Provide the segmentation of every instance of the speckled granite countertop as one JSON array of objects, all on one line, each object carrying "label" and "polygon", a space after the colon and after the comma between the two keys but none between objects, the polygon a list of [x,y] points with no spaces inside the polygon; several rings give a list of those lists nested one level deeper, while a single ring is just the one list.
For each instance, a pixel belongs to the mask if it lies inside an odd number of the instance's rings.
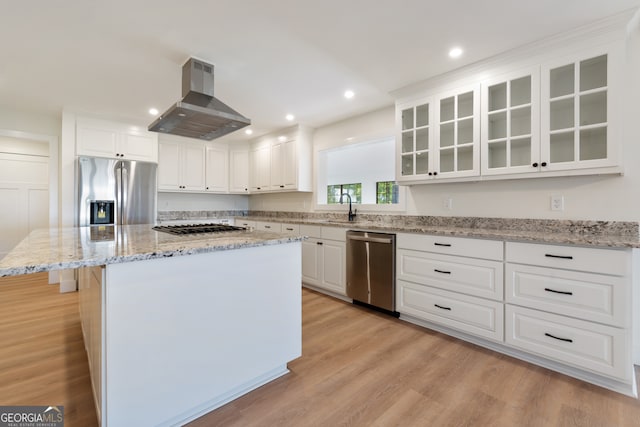
[{"label": "speckled granite countertop", "polygon": [[551,220],[513,219],[462,217],[451,218],[443,217],[429,217],[390,215],[361,215],[353,222],[347,222],[345,214],[321,217],[305,214],[289,216],[268,212],[256,215],[252,212],[249,216],[235,217],[237,224],[244,220],[341,227],[350,229],[395,232],[420,233],[435,235],[478,238],[511,241],[619,248],[640,248],[640,241],[638,223],[630,222]]},{"label": "speckled granite countertop", "polygon": [[35,230],[0,261],[0,277],[64,269],[137,261],[142,260],[195,254],[285,243],[303,240],[303,237],[287,236],[277,233],[254,231],[238,231],[215,234],[208,233],[184,236],[178,236],[152,230],[152,225],[139,225],[96,227],[89,227]]}]

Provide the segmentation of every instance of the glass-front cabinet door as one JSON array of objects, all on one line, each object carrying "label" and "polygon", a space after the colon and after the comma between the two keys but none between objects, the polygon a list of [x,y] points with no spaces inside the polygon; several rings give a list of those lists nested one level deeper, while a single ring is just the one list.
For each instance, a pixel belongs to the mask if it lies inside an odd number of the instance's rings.
[{"label": "glass-front cabinet door", "polygon": [[475,86],[442,94],[435,103],[436,109],[435,135],[436,139],[434,158],[434,169],[433,174],[438,178],[477,176],[480,172],[479,150],[480,140],[479,111],[479,86]]},{"label": "glass-front cabinet door", "polygon": [[539,106],[539,67],[498,77],[482,82],[482,119],[481,124],[482,156],[481,167],[482,175],[491,175],[536,172],[540,169]]},{"label": "glass-front cabinet door", "polygon": [[398,157],[400,161],[397,170],[397,178],[399,181],[406,180],[428,179],[432,175],[433,169],[431,165],[432,151],[431,145],[433,140],[431,121],[431,105],[428,99],[409,105],[399,105],[396,109],[398,114],[397,121],[400,125],[399,136],[399,146],[400,152]]},{"label": "glass-front cabinet door", "polygon": [[612,121],[615,117],[611,113],[612,97],[616,93],[612,88],[616,80],[614,64],[615,52],[600,52],[592,56],[584,56],[572,62],[551,63],[542,67],[542,119],[541,162],[542,170],[564,170],[613,166],[617,165],[617,142],[612,137]]}]

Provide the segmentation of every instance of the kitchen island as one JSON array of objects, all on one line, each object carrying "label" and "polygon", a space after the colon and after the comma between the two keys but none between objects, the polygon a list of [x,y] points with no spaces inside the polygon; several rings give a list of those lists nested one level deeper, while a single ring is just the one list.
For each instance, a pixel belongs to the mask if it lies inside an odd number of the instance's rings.
[{"label": "kitchen island", "polygon": [[238,231],[215,235],[175,236],[151,230],[151,225],[88,227],[34,231],[0,262],[0,277],[78,267],[80,279],[80,309],[98,416],[101,426],[138,425],[178,425],[198,417],[288,372],[286,364],[301,355],[301,337],[300,238],[273,233]]}]

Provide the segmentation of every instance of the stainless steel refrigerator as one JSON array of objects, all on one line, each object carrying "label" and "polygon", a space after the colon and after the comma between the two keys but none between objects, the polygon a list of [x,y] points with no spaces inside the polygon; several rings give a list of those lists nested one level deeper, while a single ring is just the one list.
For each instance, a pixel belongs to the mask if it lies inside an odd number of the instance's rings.
[{"label": "stainless steel refrigerator", "polygon": [[82,226],[91,225],[154,224],[157,216],[157,164],[139,161],[119,160],[90,157],[79,157],[77,171],[78,195],[78,224]]}]

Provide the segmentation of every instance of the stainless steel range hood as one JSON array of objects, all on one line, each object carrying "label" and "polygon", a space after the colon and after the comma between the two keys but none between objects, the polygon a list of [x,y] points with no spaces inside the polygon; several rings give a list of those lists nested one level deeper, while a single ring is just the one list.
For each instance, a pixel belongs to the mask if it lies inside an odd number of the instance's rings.
[{"label": "stainless steel range hood", "polygon": [[148,128],[151,131],[200,139],[211,140],[235,131],[251,124],[251,120],[243,116],[214,97],[214,66],[191,57],[183,66],[182,79],[182,100],[178,101],[152,123]]}]

